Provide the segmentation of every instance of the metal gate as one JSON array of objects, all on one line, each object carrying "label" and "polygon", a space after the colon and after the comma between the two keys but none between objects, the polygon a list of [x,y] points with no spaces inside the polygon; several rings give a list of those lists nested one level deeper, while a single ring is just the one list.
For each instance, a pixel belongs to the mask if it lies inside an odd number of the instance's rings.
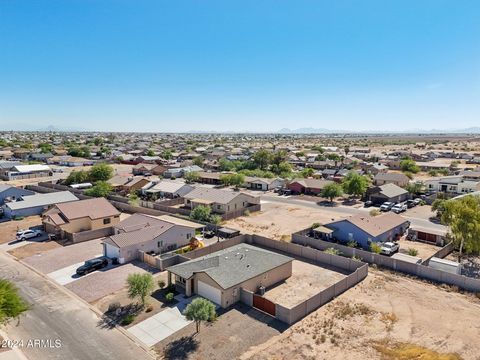
[{"label": "metal gate", "polygon": [[275,309],[275,304],[269,300],[259,295],[254,294],[253,297],[253,307],[254,307],[275,317],[276,314]]}]

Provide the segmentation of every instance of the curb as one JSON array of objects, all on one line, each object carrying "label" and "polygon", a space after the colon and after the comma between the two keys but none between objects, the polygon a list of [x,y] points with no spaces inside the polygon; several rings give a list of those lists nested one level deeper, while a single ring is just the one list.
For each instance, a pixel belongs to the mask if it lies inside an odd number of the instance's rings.
[{"label": "curb", "polygon": [[[30,265],[15,257],[6,251],[4,253],[13,260],[16,261],[35,273],[47,281],[65,294],[78,300],[84,304],[93,312],[98,316],[101,317],[104,315],[101,311],[83,299],[73,292],[57,283],[51,279],[46,275],[42,273]],[[144,351],[147,355],[153,359],[157,359],[157,354],[153,352],[153,351],[125,329],[116,323],[114,323],[116,329],[121,333]]]}]

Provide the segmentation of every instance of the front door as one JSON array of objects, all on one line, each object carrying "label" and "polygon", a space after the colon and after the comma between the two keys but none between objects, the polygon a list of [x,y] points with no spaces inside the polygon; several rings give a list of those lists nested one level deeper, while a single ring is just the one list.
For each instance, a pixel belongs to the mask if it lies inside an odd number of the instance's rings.
[{"label": "front door", "polygon": [[194,283],[194,279],[191,279],[191,293],[192,295],[195,294]]}]

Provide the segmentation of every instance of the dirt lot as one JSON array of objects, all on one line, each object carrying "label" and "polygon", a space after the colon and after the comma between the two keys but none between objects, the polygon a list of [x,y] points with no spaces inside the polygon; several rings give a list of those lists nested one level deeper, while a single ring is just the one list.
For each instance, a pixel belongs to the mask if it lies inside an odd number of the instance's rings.
[{"label": "dirt lot", "polygon": [[[466,295],[390,272],[376,270],[371,267],[367,279],[299,322],[282,334],[271,339],[265,343],[250,349],[240,359],[399,359],[420,359],[419,353],[429,351],[421,347],[442,353],[458,354],[447,358],[429,357],[427,359],[478,359],[480,331],[478,316],[480,309],[480,300],[473,295]],[[416,357],[400,357],[400,350],[416,354]]]},{"label": "dirt lot", "polygon": [[349,217],[346,215],[341,217],[334,215],[326,209],[322,208],[318,210],[297,206],[266,202],[262,204],[262,211],[253,213],[247,217],[240,217],[226,222],[225,226],[240,230],[245,233],[254,233],[271,238],[287,240],[291,238],[291,233],[307,228],[316,222],[325,223],[342,218]]},{"label": "dirt lot", "polygon": [[193,336],[195,332],[195,323],[191,324],[156,345],[155,350],[169,360],[192,359],[202,360],[206,359],[213,360],[236,359],[251,347],[262,343],[285,330],[286,325],[271,317],[243,304],[237,304],[226,312],[219,315],[216,321],[202,326],[201,332]]},{"label": "dirt lot", "polygon": [[18,259],[23,259],[31,257],[38,257],[53,250],[59,248],[63,247],[57,243],[53,241],[44,242],[32,243],[22,246],[13,249],[8,251],[9,253]]},{"label": "dirt lot", "polygon": [[442,248],[432,244],[406,240],[403,236],[399,242],[400,246],[400,253],[408,254],[408,251],[410,248],[418,251],[417,257],[420,257],[423,261],[430,257]]},{"label": "dirt lot", "polygon": [[42,225],[41,216],[31,216],[17,221],[11,221],[5,222],[0,224],[0,244],[2,244],[15,240],[16,232],[19,230],[25,230],[33,227]]},{"label": "dirt lot", "polygon": [[347,276],[339,272],[320,267],[303,261],[294,260],[292,268],[292,276],[277,286],[267,290],[265,294],[266,298],[285,307],[290,308],[313,296],[321,291],[346,277]]}]

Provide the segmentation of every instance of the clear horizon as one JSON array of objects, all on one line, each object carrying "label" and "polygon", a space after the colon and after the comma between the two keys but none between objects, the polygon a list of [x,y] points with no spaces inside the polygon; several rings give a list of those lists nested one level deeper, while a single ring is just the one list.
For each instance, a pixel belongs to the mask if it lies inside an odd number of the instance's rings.
[{"label": "clear horizon", "polygon": [[94,131],[176,132],[201,131],[230,132],[277,132],[283,128],[322,128],[355,132],[389,131],[444,130],[469,128],[480,125],[480,3],[468,1],[414,1],[388,2],[380,1],[320,3],[309,1],[250,1],[234,2],[96,1],[42,2],[26,0],[22,2],[4,1],[0,6],[0,130],[53,127]]}]

